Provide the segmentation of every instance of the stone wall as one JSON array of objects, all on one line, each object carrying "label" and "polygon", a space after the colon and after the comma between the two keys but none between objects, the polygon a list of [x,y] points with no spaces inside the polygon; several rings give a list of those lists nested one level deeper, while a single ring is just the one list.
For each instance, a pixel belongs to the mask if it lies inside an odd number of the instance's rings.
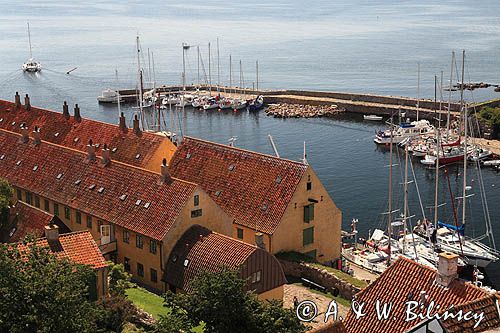
[{"label": "stone wall", "polygon": [[328,292],[333,293],[337,290],[339,291],[339,295],[346,299],[350,300],[354,295],[358,293],[361,289],[353,285],[346,281],[344,281],[325,269],[323,269],[304,263],[293,262],[279,259],[285,275],[300,278],[304,278],[322,286],[326,288]]}]

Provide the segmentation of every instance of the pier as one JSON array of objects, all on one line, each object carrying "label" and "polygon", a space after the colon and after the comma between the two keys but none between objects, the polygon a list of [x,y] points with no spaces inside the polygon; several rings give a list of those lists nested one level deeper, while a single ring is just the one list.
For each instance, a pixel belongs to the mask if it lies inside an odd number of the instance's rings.
[{"label": "pier", "polygon": [[[266,104],[292,104],[326,106],[336,105],[339,108],[348,112],[364,114],[373,114],[387,116],[396,115],[400,112],[405,113],[405,117],[416,118],[418,113],[420,119],[427,119],[431,120],[437,117],[439,112],[442,114],[442,119],[446,118],[448,103],[442,101],[441,111],[439,111],[439,101],[398,96],[388,96],[372,94],[333,92],[322,91],[300,90],[258,90],[233,87],[219,87],[211,86],[211,92],[213,96],[219,92],[223,96],[245,95],[249,100],[254,98],[259,95],[264,95]],[[161,86],[155,89],[162,95],[182,91],[189,93],[198,92],[202,94],[209,93],[210,87],[206,85],[199,86],[189,85],[184,88],[181,86]],[[120,90],[120,95],[125,102],[136,102],[136,89],[129,89],[127,90]],[[452,102],[450,106],[452,116],[459,116],[460,103]]]}]

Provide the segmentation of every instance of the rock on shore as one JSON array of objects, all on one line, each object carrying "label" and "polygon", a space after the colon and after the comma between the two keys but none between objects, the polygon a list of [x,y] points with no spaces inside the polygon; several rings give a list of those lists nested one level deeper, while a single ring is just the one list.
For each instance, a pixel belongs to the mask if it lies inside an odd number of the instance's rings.
[{"label": "rock on shore", "polygon": [[282,118],[308,118],[315,117],[332,116],[344,111],[344,110],[333,104],[331,105],[313,105],[291,104],[283,104],[273,104],[269,106],[266,110],[267,115]]}]

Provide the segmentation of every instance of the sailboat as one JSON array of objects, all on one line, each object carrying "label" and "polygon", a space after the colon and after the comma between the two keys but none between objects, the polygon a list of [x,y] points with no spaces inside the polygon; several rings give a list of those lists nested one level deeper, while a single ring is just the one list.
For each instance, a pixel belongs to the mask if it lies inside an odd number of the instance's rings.
[{"label": "sailboat", "polygon": [[41,71],[42,68],[40,62],[39,62],[35,60],[34,59],[32,55],[32,49],[30,31],[29,22],[27,23],[28,31],[29,46],[30,58],[26,60],[22,66],[23,71],[28,72],[37,72]]}]

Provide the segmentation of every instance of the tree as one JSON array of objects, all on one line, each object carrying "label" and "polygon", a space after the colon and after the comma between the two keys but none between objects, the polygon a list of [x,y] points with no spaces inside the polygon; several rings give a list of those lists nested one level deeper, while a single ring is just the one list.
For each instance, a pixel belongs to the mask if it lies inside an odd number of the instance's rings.
[{"label": "tree", "polygon": [[0,245],[0,332],[42,332],[92,332],[96,331],[94,320],[95,306],[89,299],[88,290],[88,284],[91,278],[95,274],[91,268],[59,259],[52,254],[46,249],[39,247],[34,240],[28,238],[27,245],[28,250],[21,253],[16,246],[8,245]]},{"label": "tree", "polygon": [[160,330],[161,325],[166,325],[169,318],[164,317],[159,321],[157,332],[168,333],[177,332],[196,325],[201,322],[205,323],[204,332],[228,333],[233,332],[249,333],[254,332],[300,333],[305,332],[307,328],[303,326],[291,310],[284,309],[281,302],[276,301],[268,302],[259,301],[256,294],[244,291],[246,281],[240,278],[238,272],[225,268],[215,273],[206,272],[199,275],[191,282],[191,292],[186,294],[174,294],[168,291],[165,295],[165,306],[171,308],[173,315],[181,319],[180,326],[167,327],[171,330]]},{"label": "tree", "polygon": [[0,177],[0,226],[5,225],[5,224],[8,220],[9,207],[11,198],[13,194],[13,190],[8,181]]},{"label": "tree", "polygon": [[123,264],[113,264],[110,262],[108,263],[112,266],[109,272],[109,289],[112,294],[121,295],[125,295],[125,290],[131,287],[133,285],[130,281],[131,275],[125,271]]}]

